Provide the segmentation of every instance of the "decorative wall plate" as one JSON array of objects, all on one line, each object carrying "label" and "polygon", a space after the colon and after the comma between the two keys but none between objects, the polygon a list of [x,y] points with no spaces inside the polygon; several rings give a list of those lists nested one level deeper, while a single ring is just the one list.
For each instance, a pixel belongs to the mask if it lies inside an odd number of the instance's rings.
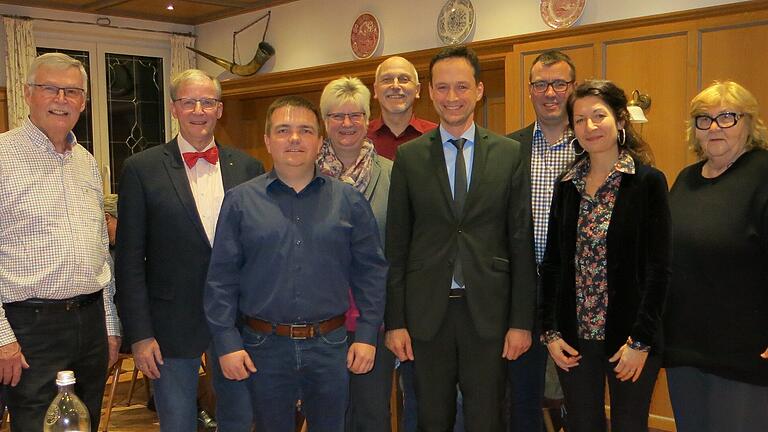
[{"label": "decorative wall plate", "polygon": [[541,16],[544,22],[551,28],[564,28],[572,26],[581,16],[585,6],[586,0],[541,0],[540,7]]},{"label": "decorative wall plate", "polygon": [[359,59],[363,59],[371,57],[377,49],[380,39],[380,26],[376,17],[373,14],[365,12],[358,16],[353,25],[351,30],[350,41],[352,52]]},{"label": "decorative wall plate", "polygon": [[459,44],[465,41],[469,35],[475,23],[475,15],[474,8],[470,0],[447,0],[443,6],[437,20],[437,33],[442,42],[447,45],[454,45]]}]

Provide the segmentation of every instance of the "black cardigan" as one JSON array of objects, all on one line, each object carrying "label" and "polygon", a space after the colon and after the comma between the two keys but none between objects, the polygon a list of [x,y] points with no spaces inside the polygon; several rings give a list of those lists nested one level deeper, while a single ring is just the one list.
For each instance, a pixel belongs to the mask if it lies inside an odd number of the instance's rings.
[{"label": "black cardigan", "polygon": [[[660,350],[660,325],[662,308],[670,277],[671,227],[667,182],[663,173],[656,169],[636,161],[636,174],[624,173],[613,210],[607,236],[607,250],[608,308],[606,317],[605,342],[606,355],[613,355],[631,336],[633,340],[651,345],[653,354]],[[575,274],[574,260],[581,195],[572,181],[558,181],[555,188],[549,221],[547,247],[541,270],[543,289],[542,314],[543,331],[555,330],[560,332],[565,341],[578,350],[578,325],[576,315]]]}]

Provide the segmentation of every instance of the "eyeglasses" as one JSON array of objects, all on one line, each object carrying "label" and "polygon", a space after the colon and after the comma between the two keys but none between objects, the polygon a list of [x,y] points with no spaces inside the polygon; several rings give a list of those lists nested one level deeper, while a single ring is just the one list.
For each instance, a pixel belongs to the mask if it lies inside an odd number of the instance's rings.
[{"label": "eyeglasses", "polygon": [[732,112],[723,112],[713,117],[704,114],[698,115],[694,117],[695,123],[695,127],[700,130],[709,130],[713,122],[717,124],[719,128],[724,129],[730,128],[736,125],[743,114]]},{"label": "eyeglasses", "polygon": [[331,113],[327,114],[327,118],[335,122],[340,123],[344,122],[345,118],[349,118],[350,122],[357,124],[361,123],[365,117],[365,112],[361,112],[343,113],[339,112],[337,113]]},{"label": "eyeglasses", "polygon": [[180,102],[181,108],[185,111],[194,111],[198,103],[200,104],[202,110],[207,111],[211,111],[217,108],[220,101],[214,98],[203,98],[199,99],[191,98],[180,98],[172,101],[175,102]]},{"label": "eyeglasses", "polygon": [[400,85],[405,85],[409,84],[414,81],[412,78],[406,75],[402,75],[398,76],[383,76],[377,81],[381,84],[388,85],[393,85],[396,81]]},{"label": "eyeglasses", "polygon": [[562,93],[566,91],[570,85],[574,82],[573,80],[569,81],[561,80],[547,81],[541,80],[539,81],[529,82],[530,86],[534,93],[545,93],[550,86],[557,93]]},{"label": "eyeglasses", "polygon": [[85,90],[81,88],[69,87],[60,87],[52,85],[42,84],[28,83],[28,85],[36,88],[40,90],[45,96],[50,97],[57,97],[61,91],[67,99],[78,99],[84,96]]}]

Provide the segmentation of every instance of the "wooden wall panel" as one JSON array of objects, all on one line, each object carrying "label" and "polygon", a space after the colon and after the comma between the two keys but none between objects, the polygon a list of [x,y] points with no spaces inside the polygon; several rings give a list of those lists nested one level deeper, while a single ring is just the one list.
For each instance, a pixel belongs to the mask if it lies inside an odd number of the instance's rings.
[{"label": "wooden wall panel", "polygon": [[699,32],[701,57],[698,65],[700,72],[699,90],[705,88],[715,80],[733,80],[741,84],[756,96],[761,105],[761,116],[765,121],[768,117],[768,75],[765,71],[768,54],[768,21],[763,20],[745,25],[735,25],[722,27],[706,28]]},{"label": "wooden wall panel", "polygon": [[688,99],[686,88],[687,78],[687,60],[688,40],[686,32],[661,35],[652,35],[642,38],[609,40],[604,43],[604,78],[612,80],[630,96],[635,88],[647,94],[652,98],[651,108],[645,113],[650,122],[642,125],[635,125],[636,131],[640,132],[652,148],[655,158],[656,166],[664,172],[671,184],[681,168],[687,164],[688,156],[687,145],[684,138],[684,131]]}]

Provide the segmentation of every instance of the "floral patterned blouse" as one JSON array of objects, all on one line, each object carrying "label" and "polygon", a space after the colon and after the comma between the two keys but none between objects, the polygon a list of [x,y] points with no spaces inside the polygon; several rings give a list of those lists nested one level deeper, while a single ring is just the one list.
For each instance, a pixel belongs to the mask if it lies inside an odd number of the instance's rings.
[{"label": "floral patterned blouse", "polygon": [[[622,179],[622,173],[635,174],[635,164],[628,152],[622,151],[613,169],[592,197],[586,191],[586,178],[590,168],[590,158],[585,158],[572,167],[560,181],[572,181],[582,197],[580,204],[577,231],[575,262],[576,314],[579,325],[578,338],[589,340],[605,340],[605,323],[608,305],[607,266],[607,235],[614,206]],[[558,331],[547,332],[544,338],[547,343],[562,338]],[[634,342],[632,348],[646,350],[644,344]]]}]

